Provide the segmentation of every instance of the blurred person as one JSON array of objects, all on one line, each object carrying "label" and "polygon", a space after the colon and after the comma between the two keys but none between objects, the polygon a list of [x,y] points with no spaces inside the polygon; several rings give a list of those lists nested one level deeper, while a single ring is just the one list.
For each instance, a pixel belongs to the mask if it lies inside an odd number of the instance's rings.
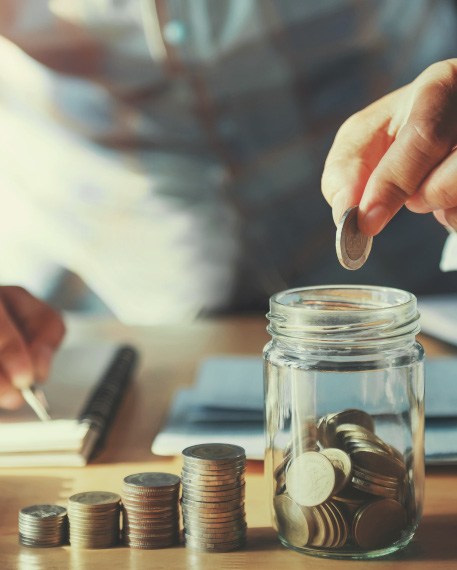
[{"label": "blurred person", "polygon": [[455,290],[456,276],[440,273],[438,265],[445,234],[430,216],[417,217],[402,209],[387,232],[382,232],[366,265],[355,274],[338,267],[334,249],[334,228],[326,205],[318,191],[324,160],[339,125],[360,108],[411,80],[429,64],[456,54],[456,10],[452,0],[329,0],[317,3],[288,0],[141,0],[8,0],[1,4],[0,111],[3,135],[0,172],[1,228],[4,247],[0,253],[0,281],[19,283],[48,300],[57,299],[61,273],[78,276],[89,298],[128,323],[155,323],[215,312],[265,309],[271,293],[292,286],[328,283],[373,283],[404,288],[419,294]]}]

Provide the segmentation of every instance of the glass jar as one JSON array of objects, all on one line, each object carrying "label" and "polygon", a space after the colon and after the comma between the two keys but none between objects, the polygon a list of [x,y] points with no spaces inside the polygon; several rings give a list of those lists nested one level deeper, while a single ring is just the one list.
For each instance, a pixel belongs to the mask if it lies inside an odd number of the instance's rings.
[{"label": "glass jar", "polygon": [[264,349],[264,369],[266,432],[265,472],[269,485],[273,520],[283,545],[301,552],[325,557],[365,559],[387,555],[405,546],[411,541],[421,517],[424,481],[424,399],[423,347],[414,339],[420,328],[415,296],[402,290],[372,286],[321,286],[280,292],[270,299],[269,330],[272,339]]}]

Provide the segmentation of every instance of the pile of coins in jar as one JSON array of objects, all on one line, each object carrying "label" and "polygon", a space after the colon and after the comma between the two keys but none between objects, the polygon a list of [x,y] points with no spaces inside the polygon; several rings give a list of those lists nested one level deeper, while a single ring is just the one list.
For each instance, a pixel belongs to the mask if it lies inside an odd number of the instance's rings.
[{"label": "pile of coins in jar", "polygon": [[408,471],[402,454],[375,434],[373,418],[364,411],[352,409],[322,416],[317,423],[310,422],[302,427],[302,434],[285,447],[283,461],[275,468],[275,488],[274,507],[280,539],[290,546],[299,548],[371,550],[388,546],[400,538],[413,514],[414,502],[408,483]]},{"label": "pile of coins in jar", "polygon": [[182,474],[182,498],[180,499],[181,479],[176,475],[168,473],[148,472],[130,475],[124,478],[121,495],[103,491],[90,491],[78,493],[69,497],[67,508],[58,505],[42,504],[24,507],[19,511],[19,544],[30,547],[54,547],[69,544],[73,547],[92,549],[108,548],[121,544],[138,549],[152,549],[170,547],[181,543],[180,501],[184,517],[184,534],[186,547],[211,552],[224,552],[241,548],[246,541],[246,526],[244,506],[244,476],[246,459],[244,450],[238,446],[226,444],[204,444],[187,448],[183,451],[184,463]]}]

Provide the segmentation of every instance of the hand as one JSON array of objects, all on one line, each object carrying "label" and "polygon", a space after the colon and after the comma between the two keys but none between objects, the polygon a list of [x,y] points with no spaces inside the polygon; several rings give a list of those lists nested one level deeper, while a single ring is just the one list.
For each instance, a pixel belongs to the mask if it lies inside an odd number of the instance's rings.
[{"label": "hand", "polygon": [[444,225],[457,229],[457,59],[451,59],[431,65],[410,84],[387,95],[348,119],[341,127],[327,158],[322,179],[322,192],[332,208],[336,224],[346,209],[354,205],[359,205],[358,222],[360,230],[365,234],[373,236],[379,233],[404,204],[413,212],[422,213],[433,212],[437,220]]},{"label": "hand", "polygon": [[13,286],[2,286],[0,290],[0,407],[12,409],[17,408],[23,404],[23,400],[18,388],[28,386],[35,381],[44,381],[48,375],[52,358],[64,335],[65,329],[63,322],[59,314],[47,304],[39,300],[22,288]]}]

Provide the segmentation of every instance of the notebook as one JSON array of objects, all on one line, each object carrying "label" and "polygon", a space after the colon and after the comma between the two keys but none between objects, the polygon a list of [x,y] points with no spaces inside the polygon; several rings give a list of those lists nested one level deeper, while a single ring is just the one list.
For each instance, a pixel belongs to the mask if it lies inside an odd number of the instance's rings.
[{"label": "notebook", "polygon": [[[263,423],[263,364],[261,358],[245,356],[220,356],[206,359],[200,365],[193,388],[180,389],[176,394],[165,424],[152,443],[152,452],[158,455],[179,455],[184,447],[204,442],[232,443],[243,446],[249,459],[263,459],[265,442]],[[426,418],[425,441],[426,464],[457,463],[457,357],[443,357],[426,360],[426,385],[425,404]],[[347,392],[345,402],[340,389],[326,391],[325,410],[337,411],[349,407],[360,407],[370,412],[365,402],[357,399],[361,395]],[[319,411],[320,404],[317,400],[317,412],[322,414],[324,407]],[[341,381],[336,373],[334,378],[335,384]]]},{"label": "notebook", "polygon": [[418,307],[420,314],[421,331],[425,333],[437,338],[453,345],[457,345],[457,294],[444,294],[440,295],[418,297]]},{"label": "notebook", "polygon": [[110,343],[86,343],[67,346],[59,350],[53,363],[51,374],[43,388],[50,407],[51,421],[40,421],[29,406],[25,405],[18,411],[0,410],[0,467],[39,466],[82,466],[86,464],[96,448],[101,442],[112,420],[128,381],[134,369],[137,358],[136,350],[129,346],[121,346]]}]

